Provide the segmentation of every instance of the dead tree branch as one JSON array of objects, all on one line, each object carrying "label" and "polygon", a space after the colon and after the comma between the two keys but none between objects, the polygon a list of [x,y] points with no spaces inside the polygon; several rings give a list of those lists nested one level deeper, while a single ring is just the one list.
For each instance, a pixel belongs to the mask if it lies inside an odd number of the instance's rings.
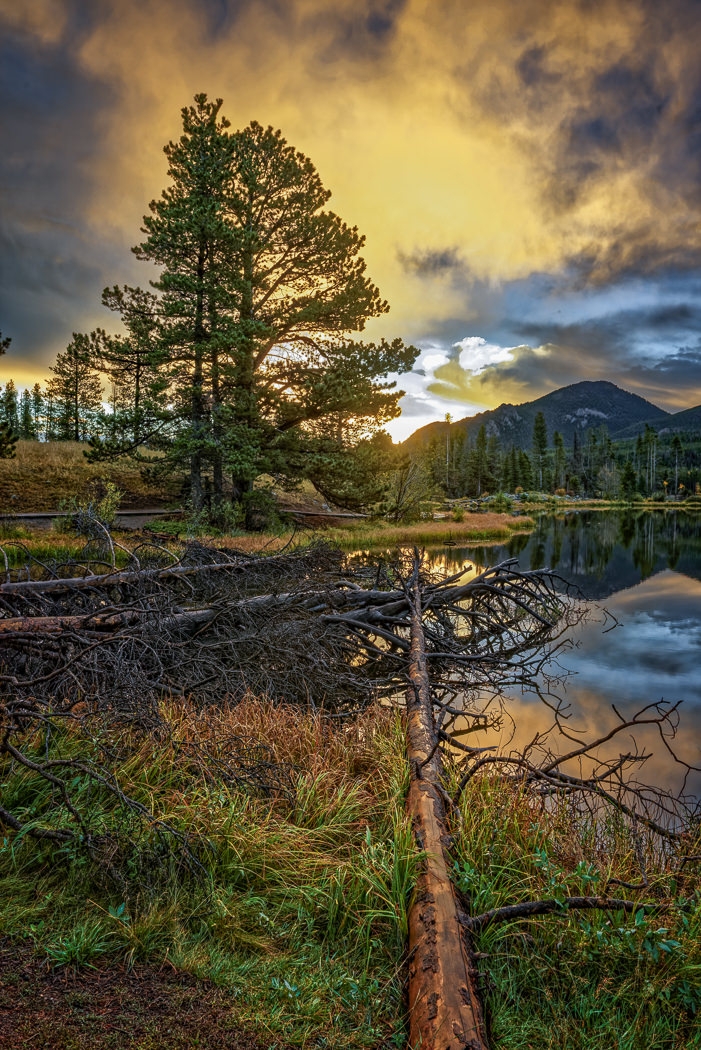
[{"label": "dead tree branch", "polygon": [[589,910],[622,911],[633,913],[641,911],[647,914],[659,914],[666,909],[661,905],[644,903],[623,899],[587,896],[588,897],[568,897],[560,899],[548,899],[525,902],[494,909],[476,916],[462,918],[463,925],[473,934],[479,933],[492,924],[549,914],[565,915],[570,910]]}]

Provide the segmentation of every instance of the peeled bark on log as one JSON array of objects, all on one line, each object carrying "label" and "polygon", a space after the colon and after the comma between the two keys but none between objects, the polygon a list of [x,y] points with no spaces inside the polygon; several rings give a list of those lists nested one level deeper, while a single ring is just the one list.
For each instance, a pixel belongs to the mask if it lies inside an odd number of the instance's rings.
[{"label": "peeled bark on log", "polygon": [[[29,634],[50,635],[65,633],[76,633],[113,632],[136,625],[149,619],[162,618],[158,613],[145,610],[120,610],[105,615],[90,613],[79,615],[35,617],[21,617],[0,619],[0,641]],[[169,626],[198,627],[208,623],[216,617],[216,610],[207,608],[186,611],[170,615],[167,620]]]},{"label": "peeled bark on log", "polygon": [[413,576],[409,669],[410,685],[407,694],[407,748],[411,773],[407,807],[417,845],[426,854],[409,911],[409,1045],[412,1050],[487,1050],[483,1017],[475,982],[476,973],[471,963],[471,954],[456,892],[450,879],[446,852],[449,842],[444,801],[441,786],[442,766],[435,728],[427,668],[417,561]]},{"label": "peeled bark on log", "polygon": [[28,580],[0,583],[0,594],[60,594],[74,591],[113,587],[133,583],[141,583],[151,580],[156,581],[180,577],[191,577],[200,573],[222,571],[229,572],[240,571],[244,566],[231,561],[219,563],[189,566],[177,565],[157,569],[116,571],[103,574],[41,580]]}]

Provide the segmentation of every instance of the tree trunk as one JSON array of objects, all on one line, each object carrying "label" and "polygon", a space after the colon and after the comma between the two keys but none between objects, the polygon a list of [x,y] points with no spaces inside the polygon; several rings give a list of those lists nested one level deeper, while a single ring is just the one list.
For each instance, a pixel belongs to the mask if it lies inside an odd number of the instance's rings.
[{"label": "tree trunk", "polygon": [[193,512],[200,512],[204,506],[204,496],[202,478],[202,444],[205,439],[203,355],[204,331],[204,290],[205,264],[205,245],[201,242],[199,248],[197,270],[197,286],[194,326],[194,355],[191,400],[191,420],[193,449],[190,455],[190,494]]},{"label": "tree trunk", "polygon": [[449,842],[444,803],[441,789],[442,767],[435,729],[430,688],[427,672],[417,557],[413,577],[413,606],[411,611],[410,658],[409,669],[410,685],[407,691],[407,746],[411,775],[407,804],[417,845],[426,854],[409,911],[409,1045],[412,1050],[487,1050],[482,1015],[467,936],[460,919],[461,908],[448,873],[449,867],[446,852]]}]

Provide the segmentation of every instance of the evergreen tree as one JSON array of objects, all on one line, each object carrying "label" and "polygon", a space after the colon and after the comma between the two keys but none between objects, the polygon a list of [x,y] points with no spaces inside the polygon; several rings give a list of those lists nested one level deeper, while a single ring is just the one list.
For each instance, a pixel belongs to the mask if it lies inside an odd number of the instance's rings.
[{"label": "evergreen tree", "polygon": [[26,440],[36,439],[36,431],[32,407],[32,396],[29,389],[25,389],[22,394],[20,399],[19,420],[19,429],[20,437]]},{"label": "evergreen tree", "polygon": [[11,432],[17,435],[19,428],[19,410],[17,392],[14,381],[10,379],[7,384],[4,391],[0,395],[0,418],[9,428]]},{"label": "evergreen tree", "polygon": [[566,456],[563,438],[559,431],[555,431],[553,435],[553,443],[555,452],[554,457],[554,488],[565,488],[566,478]]},{"label": "evergreen tree", "polygon": [[471,450],[468,460],[467,495],[479,497],[489,490],[490,485],[494,485],[494,477],[491,471],[488,453],[488,443],[485,426],[483,423],[478,432],[474,449]]},{"label": "evergreen tree", "polygon": [[45,417],[44,419],[45,405],[44,396],[39,383],[35,383],[31,391],[32,414],[34,435],[38,439],[41,435],[43,429],[45,433]]},{"label": "evergreen tree", "polygon": [[644,460],[643,469],[645,480],[645,489],[646,493],[651,495],[655,492],[657,481],[657,432],[646,422],[644,435],[642,441],[644,453]]},{"label": "evergreen tree", "polygon": [[505,492],[513,492],[517,486],[518,482],[518,465],[516,448],[512,445],[508,452],[504,456],[502,461],[501,476],[501,489]]},{"label": "evergreen tree", "polygon": [[[0,393],[0,459],[15,457],[15,446],[17,438],[17,432],[18,418],[16,393],[13,381],[9,380],[4,392]],[[0,331],[0,356],[4,354],[10,346],[11,338],[7,337],[3,338]]]},{"label": "evergreen tree", "polygon": [[571,473],[578,476],[581,476],[583,464],[582,459],[581,442],[579,433],[575,428],[573,435],[572,455],[571,464]]},{"label": "evergreen tree", "polygon": [[620,484],[621,494],[624,499],[631,499],[634,495],[636,491],[636,471],[630,459],[627,459],[621,472],[620,479]]},{"label": "evergreen tree", "polygon": [[255,478],[265,472],[307,477],[332,456],[343,458],[348,451],[333,420],[356,420],[369,432],[397,414],[400,393],[380,377],[410,369],[418,351],[401,343],[357,344],[348,337],[389,308],[367,277],[360,251],[365,239],[324,207],[330,196],[310,161],[287,144],[281,134],[254,122],[240,132],[229,133],[229,122],[219,116],[222,103],[198,94],[193,105],[183,110],[183,135],[165,147],[171,182],[144,220],[144,241],[134,250],[139,258],[161,265],[158,340],[161,368],[168,381],[174,426],[167,452],[171,462],[188,463],[193,508],[204,505],[203,473],[211,471],[215,502],[222,500],[224,468],[231,472],[235,499],[251,488]]},{"label": "evergreen tree", "polygon": [[534,484],[533,468],[528,454],[523,450],[519,450],[518,457],[518,483],[524,490],[528,490],[532,488]]},{"label": "evergreen tree", "polygon": [[683,450],[681,440],[678,434],[674,434],[671,447],[674,458],[674,496],[677,497],[679,493],[679,465]]},{"label": "evergreen tree", "polygon": [[51,367],[53,378],[47,383],[47,392],[51,407],[48,429],[51,435],[63,440],[85,441],[95,423],[96,414],[101,407],[102,392],[101,383],[93,365],[94,355],[90,337],[75,332],[73,339],[64,353],[58,355],[55,365]]},{"label": "evergreen tree", "polygon": [[546,420],[541,410],[536,415],[534,423],[532,447],[533,447],[533,458],[535,473],[536,483],[539,489],[543,490],[544,480],[544,469],[548,443]]},{"label": "evergreen tree", "polygon": [[6,422],[0,422],[0,459],[9,459],[15,457],[15,447],[18,436],[14,433]]}]

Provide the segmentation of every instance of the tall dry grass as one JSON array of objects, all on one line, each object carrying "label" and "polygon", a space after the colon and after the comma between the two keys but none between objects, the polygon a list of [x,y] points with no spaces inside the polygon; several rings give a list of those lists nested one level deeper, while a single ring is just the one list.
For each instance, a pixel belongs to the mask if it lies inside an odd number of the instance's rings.
[{"label": "tall dry grass", "polygon": [[0,460],[0,513],[18,513],[56,510],[61,503],[74,497],[86,498],[99,492],[100,486],[111,480],[124,494],[122,504],[127,505],[160,505],[172,499],[180,486],[177,480],[167,485],[144,481],[139,465],[123,461],[112,463],[89,463],[83,453],[89,446],[74,442],[42,442],[21,440],[17,442],[15,459]]}]

